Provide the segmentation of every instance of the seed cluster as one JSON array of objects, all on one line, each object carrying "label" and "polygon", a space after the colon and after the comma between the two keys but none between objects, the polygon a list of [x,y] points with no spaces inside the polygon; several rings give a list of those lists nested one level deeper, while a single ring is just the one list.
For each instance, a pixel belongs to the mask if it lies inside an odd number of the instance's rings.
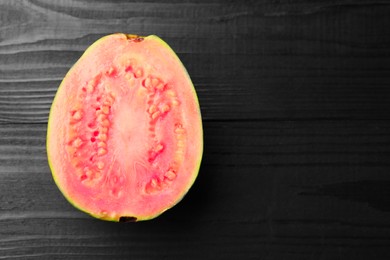
[{"label": "seed cluster", "polygon": [[[106,165],[103,161],[104,157],[107,153],[107,143],[109,134],[111,107],[115,100],[115,94],[111,91],[107,91],[102,85],[102,79],[106,76],[110,77],[114,75],[115,70],[111,68],[104,74],[100,73],[87,82],[82,88],[78,96],[77,103],[74,108],[70,111],[71,115],[70,120],[70,131],[68,145],[68,151],[72,159],[72,163],[75,168],[79,179],[86,185],[92,185],[103,177],[103,171]],[[87,96],[91,100],[95,100],[93,106],[83,106]],[[92,118],[94,119],[84,127],[82,118]],[[89,161],[82,161],[82,158],[89,158]]]},{"label": "seed cluster", "polygon": [[[110,194],[114,197],[121,197],[123,192],[118,184],[124,181],[124,177],[116,172],[111,163],[107,166],[105,158],[108,152],[108,145],[112,116],[112,107],[116,99],[116,95],[110,85],[109,87],[104,79],[121,76],[127,81],[128,86],[124,93],[131,92],[136,85],[145,89],[147,94],[146,103],[146,114],[148,118],[148,135],[151,146],[146,154],[152,177],[144,184],[146,193],[150,194],[162,190],[170,185],[177,177],[177,172],[184,159],[186,143],[186,132],[183,126],[179,123],[174,126],[175,146],[175,153],[168,169],[156,171],[156,160],[166,149],[166,144],[157,138],[156,124],[180,104],[173,86],[165,82],[158,76],[145,73],[145,69],[141,68],[133,58],[123,64],[123,70],[113,67],[96,75],[81,88],[78,94],[77,103],[70,112],[70,128],[68,138],[68,153],[72,159],[72,163],[79,179],[83,184],[92,186],[102,179],[107,179],[111,186]],[[92,119],[89,123],[82,119]],[[89,161],[84,160],[89,157]]]},{"label": "seed cluster", "polygon": [[[153,163],[156,159],[163,151],[164,147],[160,140],[156,140],[156,125],[159,119],[167,115],[171,110],[179,105],[176,92],[175,92],[170,84],[166,84],[161,78],[151,75],[149,75],[143,80],[142,85],[148,92],[147,108],[146,111],[149,116],[149,136],[151,140],[154,140],[153,145],[148,152],[148,159],[149,163]],[[150,194],[162,190],[171,185],[172,181],[177,177],[178,165],[180,165],[182,161],[182,156],[184,153],[184,132],[181,132],[177,141],[177,147],[172,165],[166,171],[151,178],[149,182],[146,183],[145,188],[146,193]]]}]

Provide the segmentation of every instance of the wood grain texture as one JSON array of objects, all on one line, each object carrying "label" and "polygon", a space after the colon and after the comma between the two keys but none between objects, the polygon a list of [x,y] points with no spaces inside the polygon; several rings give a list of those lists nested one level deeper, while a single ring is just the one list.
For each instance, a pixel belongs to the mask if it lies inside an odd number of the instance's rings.
[{"label": "wood grain texture", "polygon": [[[0,259],[390,259],[390,253],[390,38],[390,1],[369,0],[292,1],[288,0],[238,1],[176,1],[53,1],[31,0],[27,1],[0,1]],[[185,64],[197,90],[204,120],[205,148],[200,174],[194,186],[182,202],[155,220],[143,223],[118,224],[95,220],[73,208],[62,196],[53,181],[47,163],[45,145],[47,121],[50,106],[61,79],[88,46],[102,36],[114,32],[124,32],[144,35],[157,34],[170,44]]]}]

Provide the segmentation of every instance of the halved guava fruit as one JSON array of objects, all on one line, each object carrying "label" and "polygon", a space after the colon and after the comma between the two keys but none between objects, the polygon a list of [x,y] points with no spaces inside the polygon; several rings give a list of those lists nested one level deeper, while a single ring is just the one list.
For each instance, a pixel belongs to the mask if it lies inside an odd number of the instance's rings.
[{"label": "halved guava fruit", "polygon": [[201,116],[197,96],[189,75],[181,62],[172,49],[160,38],[153,35],[145,37],[117,33],[101,38],[89,47],[64,78],[57,92],[50,111],[47,136],[47,151],[49,164],[57,186],[70,203],[79,209],[99,219],[114,221],[137,221],[150,219],[159,215],[179,202],[188,191],[197,177],[203,152],[203,136]]}]

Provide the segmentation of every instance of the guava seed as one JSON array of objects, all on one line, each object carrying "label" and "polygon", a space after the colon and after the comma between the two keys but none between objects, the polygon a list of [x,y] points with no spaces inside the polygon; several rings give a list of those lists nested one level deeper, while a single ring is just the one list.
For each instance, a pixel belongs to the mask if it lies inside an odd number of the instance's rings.
[{"label": "guava seed", "polygon": [[151,183],[150,181],[151,187],[156,188],[158,184],[157,180],[155,178],[151,179]]},{"label": "guava seed", "polygon": [[98,154],[100,156],[105,155],[107,152],[107,150],[103,148],[99,148],[98,151],[97,155]]},{"label": "guava seed", "polygon": [[102,109],[101,109],[104,114],[108,115],[109,113],[109,107],[107,106],[103,106]]},{"label": "guava seed", "polygon": [[169,170],[163,175],[169,180],[174,180],[176,178],[176,174],[173,170]]},{"label": "guava seed", "polygon": [[73,115],[73,119],[79,121],[82,117],[82,112],[79,110],[77,110]]},{"label": "guava seed", "polygon": [[76,138],[73,142],[73,146],[76,148],[82,147],[80,146],[84,143],[83,142],[80,138]]},{"label": "guava seed", "polygon": [[159,111],[154,112],[151,116],[152,120],[154,120],[158,118],[161,114],[161,112]]},{"label": "guava seed", "polygon": [[98,148],[102,148],[101,147],[105,148],[106,147],[106,143],[101,141],[99,142],[98,143]]},{"label": "guava seed", "polygon": [[106,141],[107,139],[107,135],[102,133],[103,134],[99,134],[98,139],[101,141]]},{"label": "guava seed", "polygon": [[104,168],[104,163],[101,161],[100,160],[97,164],[97,168],[101,170]]},{"label": "guava seed", "polygon": [[170,106],[168,104],[164,104],[161,108],[161,111],[164,113],[168,112],[169,110],[170,112]]},{"label": "guava seed", "polygon": [[140,68],[136,70],[134,74],[135,77],[138,78],[139,78],[143,76],[143,72],[142,68]]}]

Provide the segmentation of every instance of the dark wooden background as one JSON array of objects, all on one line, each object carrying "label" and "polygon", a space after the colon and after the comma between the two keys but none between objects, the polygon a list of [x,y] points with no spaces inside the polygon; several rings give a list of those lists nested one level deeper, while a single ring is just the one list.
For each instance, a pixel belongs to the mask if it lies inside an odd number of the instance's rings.
[{"label": "dark wooden background", "polygon": [[[390,1],[370,0],[337,0],[322,1],[300,0],[224,1],[215,0],[125,1],[10,1],[0,1],[0,259],[16,258],[55,259],[390,259]],[[67,71],[89,45],[102,36],[116,31],[143,35],[156,34],[166,40],[179,55],[191,75],[198,94],[204,122],[205,146],[203,162],[196,183],[180,204],[153,221],[138,223],[112,223],[95,220],[73,208],[63,197],[53,182],[46,158],[45,143],[48,112],[59,83]]]}]

